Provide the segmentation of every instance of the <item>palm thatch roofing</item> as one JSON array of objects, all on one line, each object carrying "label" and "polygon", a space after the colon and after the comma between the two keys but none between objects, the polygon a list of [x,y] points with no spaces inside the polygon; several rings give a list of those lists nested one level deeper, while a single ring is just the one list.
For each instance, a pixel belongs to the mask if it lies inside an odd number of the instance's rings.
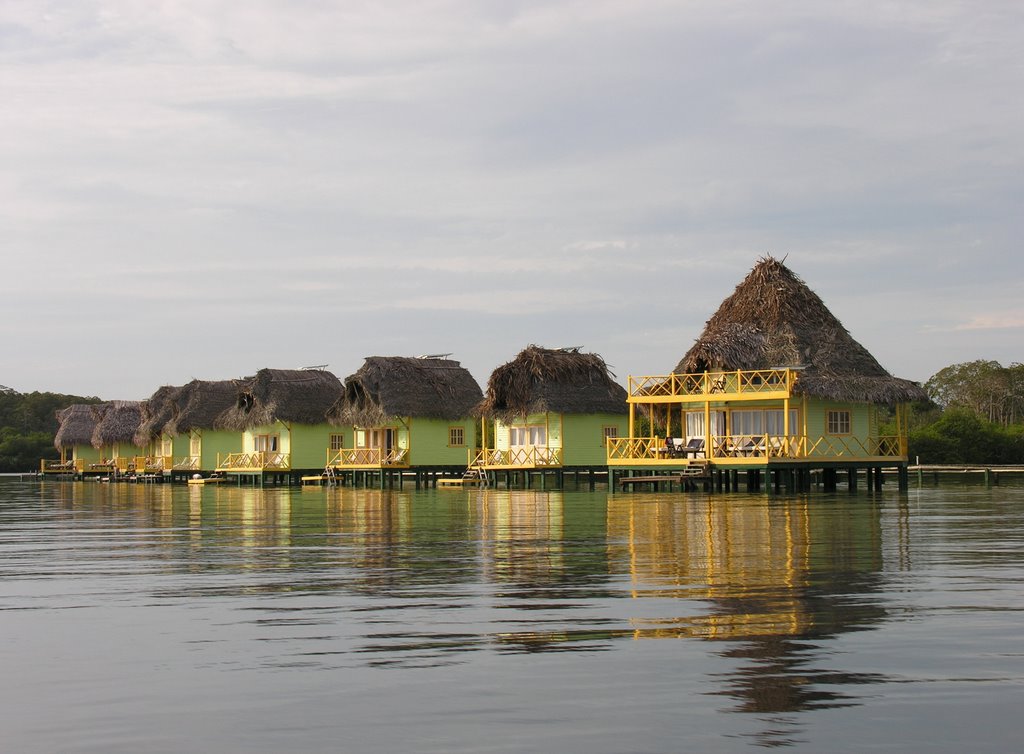
[{"label": "palm thatch roofing", "polygon": [[469,372],[457,361],[446,358],[424,357],[387,357],[373,356],[366,358],[362,367],[355,373],[346,378],[343,395],[330,412],[330,420],[337,425],[374,426],[384,423],[392,417],[432,418],[451,421],[472,416],[473,408],[482,400],[482,392],[479,385]]},{"label": "palm thatch roofing", "polygon": [[675,373],[696,373],[719,370],[751,370],[788,367],[801,368],[796,391],[829,400],[868,402],[888,405],[925,399],[925,391],[916,383],[891,376],[863,346],[855,340],[813,291],[778,259],[766,257],[761,259],[707,322],[704,331],[674,369]]},{"label": "palm thatch roofing", "polygon": [[174,386],[162,386],[155,391],[151,397],[142,403],[140,425],[134,436],[134,445],[141,447],[147,445],[165,432],[166,425],[172,418],[175,406],[177,394],[182,388]]},{"label": "palm thatch roofing", "polygon": [[99,404],[74,404],[56,412],[56,416],[59,426],[54,439],[54,446],[59,450],[70,448],[77,445],[87,445],[91,444],[97,421],[92,410]]},{"label": "palm thatch roofing", "polygon": [[494,370],[489,380],[484,400],[477,408],[477,412],[485,417],[507,421],[537,413],[552,412],[566,414],[623,414],[628,412],[626,390],[615,381],[605,361],[597,354],[579,353],[579,349],[550,349],[530,345],[509,362]]},{"label": "palm thatch roofing", "polygon": [[174,403],[174,409],[164,429],[167,434],[174,436],[190,432],[195,429],[214,429],[218,417],[237,405],[239,392],[237,384],[231,380],[213,381],[193,380],[177,390]]},{"label": "palm thatch roofing", "polygon": [[218,416],[214,423],[214,428],[239,431],[272,424],[277,421],[314,425],[326,423],[327,410],[339,399],[343,389],[341,383],[333,373],[317,369],[294,370],[262,369],[255,376],[235,382],[236,393],[234,404]]},{"label": "palm thatch roofing", "polygon": [[134,444],[135,435],[141,425],[142,417],[142,406],[140,401],[112,401],[92,407],[96,424],[92,437],[92,445],[97,449],[120,443]]}]

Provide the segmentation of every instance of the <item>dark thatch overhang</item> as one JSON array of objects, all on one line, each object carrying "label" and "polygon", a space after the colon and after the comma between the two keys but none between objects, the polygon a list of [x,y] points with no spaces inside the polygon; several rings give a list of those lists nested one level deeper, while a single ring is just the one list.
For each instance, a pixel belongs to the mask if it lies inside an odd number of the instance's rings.
[{"label": "dark thatch overhang", "polygon": [[675,368],[675,373],[696,373],[719,370],[753,370],[784,367],[801,368],[796,392],[829,400],[867,402],[889,405],[926,399],[926,392],[916,383],[891,376],[862,345],[855,340],[812,290],[779,260],[768,257],[761,259],[710,319],[701,335]]},{"label": "dark thatch overhang", "polygon": [[93,415],[97,422],[92,437],[92,445],[97,449],[120,443],[134,444],[136,433],[139,429],[142,417],[142,403],[137,401],[113,401],[93,407]]},{"label": "dark thatch overhang", "polygon": [[172,414],[164,429],[170,435],[175,436],[197,430],[214,429],[217,418],[237,405],[239,393],[237,384],[230,380],[215,381],[194,380],[179,389]]},{"label": "dark thatch overhang", "polygon": [[549,412],[565,414],[623,414],[628,412],[626,390],[615,381],[603,359],[597,354],[578,353],[578,349],[549,349],[530,345],[509,362],[494,370],[489,380],[484,400],[477,408],[477,413],[488,418],[509,421],[531,414]]},{"label": "dark thatch overhang", "polygon": [[134,445],[141,447],[145,446],[159,437],[165,432],[165,427],[172,417],[177,395],[181,388],[176,386],[162,386],[155,391],[151,397],[142,404],[140,425],[135,434]]},{"label": "dark thatch overhang", "polygon": [[233,405],[218,416],[214,423],[214,428],[239,431],[272,424],[277,421],[310,425],[325,424],[327,411],[338,399],[342,392],[342,385],[334,374],[320,369],[296,370],[262,369],[253,377],[235,382],[235,400]]},{"label": "dark thatch overhang", "polygon": [[474,378],[459,362],[445,358],[384,357],[375,356],[366,358],[362,367],[345,381],[344,394],[330,412],[330,420],[337,425],[374,426],[384,423],[394,417],[432,418],[452,421],[471,416],[474,408],[482,398],[482,391]]},{"label": "dark thatch overhang", "polygon": [[98,406],[104,404],[74,404],[56,412],[56,417],[59,425],[54,441],[54,445],[58,450],[70,448],[77,445],[90,445],[97,422],[93,410]]}]

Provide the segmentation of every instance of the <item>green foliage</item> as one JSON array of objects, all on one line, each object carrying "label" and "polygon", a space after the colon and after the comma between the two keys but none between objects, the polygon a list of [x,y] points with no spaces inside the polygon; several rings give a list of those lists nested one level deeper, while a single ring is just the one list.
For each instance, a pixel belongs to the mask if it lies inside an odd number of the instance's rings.
[{"label": "green foliage", "polygon": [[40,459],[59,459],[59,454],[53,444],[53,435],[41,432],[31,432],[24,435],[9,427],[4,427],[0,432],[0,472],[21,472],[38,469]]},{"label": "green foliage", "polygon": [[1,388],[0,393],[0,473],[23,472],[38,469],[40,458],[55,459],[60,457],[52,442],[59,426],[56,417],[57,411],[75,403],[100,403],[99,398],[43,392],[19,393],[9,388]]},{"label": "green foliage", "polygon": [[975,360],[977,361],[954,364],[944,368],[927,381],[925,388],[932,399],[942,408],[965,408],[993,422],[1008,426],[1024,419],[1024,365],[1017,363],[1005,368],[995,361]]},{"label": "green foliage", "polygon": [[964,408],[954,408],[946,410],[935,423],[910,431],[908,438],[910,459],[929,464],[1024,464],[1024,426],[1018,425],[1006,427],[979,417],[976,413]]}]

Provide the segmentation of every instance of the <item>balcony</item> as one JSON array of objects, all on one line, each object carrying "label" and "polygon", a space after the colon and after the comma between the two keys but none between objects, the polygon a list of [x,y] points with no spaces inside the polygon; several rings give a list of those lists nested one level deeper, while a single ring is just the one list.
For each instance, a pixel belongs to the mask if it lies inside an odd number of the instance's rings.
[{"label": "balcony", "polygon": [[173,469],[177,471],[199,471],[201,463],[199,455],[191,456],[185,456],[173,462]]},{"label": "balcony", "polygon": [[336,469],[364,469],[409,468],[409,448],[393,448],[389,450],[385,448],[344,448],[337,451],[328,461],[328,465]]},{"label": "balcony", "polygon": [[777,400],[791,398],[799,373],[796,369],[778,369],[662,375],[656,376],[628,377],[628,399],[630,403],[650,404],[655,403],[700,403],[716,401]]},{"label": "balcony", "polygon": [[171,470],[173,463],[173,458],[170,456],[138,456],[134,458],[133,466],[136,473],[147,474],[157,474]]},{"label": "balcony", "polygon": [[219,453],[216,471],[220,472],[249,473],[261,473],[271,471],[287,471],[291,469],[290,460],[290,454],[270,451],[258,451],[249,453],[231,453],[222,458]]},{"label": "balcony", "polygon": [[609,466],[680,466],[709,463],[755,466],[784,461],[846,461],[857,462],[906,460],[905,438],[897,436],[881,436],[865,440],[848,436],[826,436],[811,438],[803,436],[745,435],[712,436],[700,453],[677,454],[666,446],[664,438],[609,438],[607,456]]},{"label": "balcony", "polygon": [[84,461],[80,460],[77,461],[69,459],[64,461],[45,459],[41,459],[40,466],[40,473],[45,474],[73,474],[82,472],[84,469]]},{"label": "balcony", "polygon": [[524,469],[562,467],[562,449],[534,446],[517,446],[506,450],[490,449],[478,452],[473,461],[472,466],[490,469]]}]

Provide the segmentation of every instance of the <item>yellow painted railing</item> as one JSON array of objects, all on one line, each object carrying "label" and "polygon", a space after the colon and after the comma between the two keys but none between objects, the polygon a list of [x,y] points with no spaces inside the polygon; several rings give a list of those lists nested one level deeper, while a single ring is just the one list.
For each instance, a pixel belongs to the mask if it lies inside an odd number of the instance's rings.
[{"label": "yellow painted railing", "polygon": [[798,436],[748,435],[712,436],[710,445],[699,450],[677,451],[667,448],[663,438],[609,438],[607,454],[609,464],[614,465],[636,462],[652,464],[665,461],[673,463],[688,461],[719,461],[785,459],[847,460],[906,457],[905,438],[898,436],[884,436],[863,440],[854,437],[838,436],[825,436],[814,438]]},{"label": "yellow painted railing", "polygon": [[396,447],[389,450],[385,448],[344,448],[337,451],[328,461],[328,465],[336,468],[357,467],[373,467],[377,468],[394,467],[404,468],[409,466],[409,449]]},{"label": "yellow painted railing", "polygon": [[41,459],[40,466],[41,473],[63,474],[81,472],[84,468],[84,461],[80,460],[75,461],[71,459],[64,461],[45,459]]},{"label": "yellow painted railing", "polygon": [[290,454],[277,452],[258,451],[249,453],[231,453],[222,458],[219,453],[216,471],[273,471],[290,469]]},{"label": "yellow painted railing", "polygon": [[133,468],[138,473],[156,473],[171,469],[173,464],[173,458],[170,456],[136,456],[133,461]]},{"label": "yellow painted railing", "polygon": [[173,467],[174,470],[200,470],[200,456],[185,456],[174,462]]},{"label": "yellow painted railing", "polygon": [[499,467],[522,468],[555,467],[562,465],[562,449],[531,446],[517,446],[506,450],[490,449],[477,452],[471,465],[481,467]]},{"label": "yellow painted railing", "polygon": [[654,376],[629,377],[628,384],[629,399],[634,403],[675,401],[688,402],[722,399],[760,399],[791,395],[799,373],[791,369],[759,370],[660,375]]},{"label": "yellow painted railing", "polygon": [[101,459],[101,460],[84,464],[83,465],[83,470],[91,472],[111,472],[115,470],[116,464],[114,460],[106,459]]}]

